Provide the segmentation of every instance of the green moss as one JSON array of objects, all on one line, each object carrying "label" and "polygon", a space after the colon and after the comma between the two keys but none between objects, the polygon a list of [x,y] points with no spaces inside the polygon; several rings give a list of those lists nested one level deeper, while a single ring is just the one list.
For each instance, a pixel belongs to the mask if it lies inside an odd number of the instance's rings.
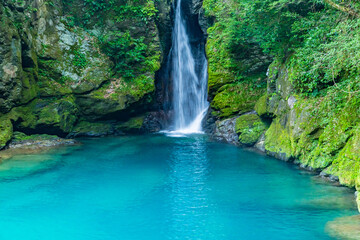
[{"label": "green moss", "polygon": [[210,95],[215,95],[218,90],[224,85],[234,82],[234,77],[227,73],[221,72],[214,72],[209,70],[208,77],[208,81],[209,91]]},{"label": "green moss", "polygon": [[17,143],[17,142],[30,141],[35,141],[50,140],[54,140],[59,139],[59,137],[54,135],[41,134],[27,135],[25,133],[19,132],[14,132],[12,142]]},{"label": "green moss", "polygon": [[112,125],[108,123],[93,122],[81,121],[74,128],[72,132],[73,137],[74,136],[96,136],[94,137],[110,135],[114,133],[114,130]]},{"label": "green moss", "polygon": [[235,127],[236,131],[239,135],[239,139],[240,143],[250,146],[254,145],[256,143],[267,128],[266,124],[262,122],[259,116],[255,114],[247,114],[239,117],[236,121],[236,125]]},{"label": "green moss", "polygon": [[279,158],[283,160],[288,160],[293,157],[293,141],[290,133],[288,128],[287,127],[283,127],[280,123],[280,119],[276,117],[270,126],[270,127],[266,133],[265,147],[266,151]]},{"label": "green moss", "polygon": [[138,101],[147,94],[151,93],[155,91],[155,87],[154,78],[149,77],[143,75],[136,78],[131,81],[126,81],[121,78],[117,79],[113,79],[110,83],[103,85],[103,87],[97,90],[92,92],[90,95],[95,98],[100,99],[106,99],[118,101],[125,103],[126,99],[130,98],[134,101]]},{"label": "green moss", "polygon": [[35,78],[37,74],[37,70],[34,68],[30,68],[23,72],[22,85],[21,99],[21,103],[26,103],[38,96],[38,86],[37,86]]},{"label": "green moss", "polygon": [[331,174],[338,176],[341,184],[351,187],[357,186],[359,189],[360,183],[359,181],[360,173],[360,125],[359,125],[355,134],[346,144],[332,163],[332,164],[326,171]]},{"label": "green moss", "polygon": [[349,99],[343,99],[341,102],[335,103],[336,97],[331,93],[323,98],[317,98],[317,102],[312,99],[306,99],[300,100],[299,104],[308,106],[303,111],[308,112],[306,118],[296,120],[302,122],[303,132],[300,137],[297,147],[297,152],[301,153],[299,157],[302,163],[313,168],[319,169],[323,169],[329,166],[338,156],[340,152],[347,144],[350,138],[359,131],[353,127],[360,123],[359,122],[358,114],[360,104],[358,99],[356,97]]},{"label": "green moss", "polygon": [[11,122],[10,119],[3,117],[1,118],[0,119],[0,149],[1,149],[6,146],[7,143],[11,140],[13,133],[13,127]]},{"label": "green moss", "polygon": [[267,100],[268,96],[266,95],[262,96],[256,103],[255,106],[255,110],[259,116],[263,116],[267,114]]},{"label": "green moss", "polygon": [[279,69],[281,66],[281,61],[280,63],[279,59],[275,59],[270,65],[268,69],[268,78],[269,78],[271,82],[273,82],[277,79],[279,71]]},{"label": "green moss", "polygon": [[229,84],[222,87],[216,95],[211,104],[211,107],[216,111],[212,114],[221,118],[227,118],[239,114],[245,113],[254,110],[255,104],[256,102],[265,91],[265,89],[261,87],[257,87],[255,83],[251,81],[247,81],[245,82],[241,82],[234,84]]},{"label": "green moss", "polygon": [[261,120],[259,116],[255,114],[244,114],[246,115],[242,115],[236,119],[236,123],[235,128],[236,132],[240,134],[240,133],[244,132],[244,130],[248,128],[253,126],[256,122],[261,122]]},{"label": "green moss", "polygon": [[47,127],[55,128],[67,133],[71,131],[77,119],[78,110],[73,97],[69,96],[61,99],[37,99],[32,102],[28,105],[23,107],[20,107],[14,110],[14,115],[18,116],[22,120],[19,124],[20,128],[36,129],[40,128]]},{"label": "green moss", "polygon": [[142,127],[144,122],[145,116],[139,116],[141,117],[136,117],[132,118],[126,122],[118,124],[116,127],[116,129],[121,131],[124,132],[139,132],[141,128]]}]

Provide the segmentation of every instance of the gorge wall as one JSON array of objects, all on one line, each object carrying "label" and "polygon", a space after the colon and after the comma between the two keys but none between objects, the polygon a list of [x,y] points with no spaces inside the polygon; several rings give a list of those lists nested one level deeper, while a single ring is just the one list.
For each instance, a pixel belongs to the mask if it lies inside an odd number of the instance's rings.
[{"label": "gorge wall", "polygon": [[[312,1],[294,1],[290,4],[279,1],[255,1],[251,3],[232,1],[220,1],[204,0],[204,7],[208,17],[215,22],[208,30],[207,52],[209,60],[209,84],[212,110],[207,123],[209,132],[217,139],[244,146],[254,147],[284,161],[292,161],[333,180],[339,180],[342,185],[360,190],[360,96],[359,65],[360,57],[355,48],[360,45],[354,38],[359,39],[359,19],[324,3]],[[358,11],[358,6],[348,1],[345,6]],[[360,193],[357,198],[360,211]],[[270,22],[276,16],[277,21]]]},{"label": "gorge wall", "polygon": [[54,1],[40,0],[25,1],[9,0],[0,0],[0,29],[0,148],[4,147],[12,138],[13,132],[18,131],[28,134],[39,133],[54,134],[60,136],[82,136],[89,135],[96,136],[127,132],[137,132],[142,126],[148,112],[154,110],[155,76],[169,48],[168,38],[171,31],[170,16],[171,2],[139,1],[135,3],[131,1],[86,1],[58,0]]}]

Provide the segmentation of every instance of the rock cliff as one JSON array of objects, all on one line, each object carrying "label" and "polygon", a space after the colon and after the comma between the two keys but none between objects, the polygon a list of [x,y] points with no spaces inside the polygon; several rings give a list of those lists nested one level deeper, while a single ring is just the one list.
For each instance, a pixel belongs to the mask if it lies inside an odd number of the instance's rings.
[{"label": "rock cliff", "polygon": [[168,48],[169,27],[166,21],[170,21],[170,2],[162,1],[156,4],[152,1],[139,1],[134,4],[130,1],[84,1],[60,0],[52,1],[42,0],[20,1],[10,1],[0,0],[0,29],[0,148],[4,147],[12,138],[13,131],[19,131],[29,134],[39,133],[54,134],[59,136],[94,135],[105,135],[130,131],[135,132],[141,128],[147,112],[153,110],[153,101],[155,93],[155,74],[160,67]]},{"label": "rock cliff", "polygon": [[[344,20],[336,26],[332,25],[334,21],[344,14],[324,4],[313,4],[310,9],[301,1],[294,1],[293,7],[279,1],[260,2],[222,1],[204,0],[204,6],[207,17],[213,21],[208,30],[207,54],[209,59],[209,87],[212,111],[208,116],[207,128],[215,138],[238,145],[254,147],[284,161],[291,161],[332,180],[339,180],[341,184],[360,191],[360,97],[358,73],[354,69],[358,69],[359,55],[345,54],[358,44],[344,29],[350,26],[358,26],[358,20]],[[278,22],[266,22],[277,16]],[[356,200],[360,203],[359,193]],[[292,14],[293,18],[289,18],[287,14]],[[321,27],[317,26],[321,18]],[[280,29],[284,35],[277,33]],[[317,25],[315,30],[311,24]],[[296,28],[302,29],[296,33]]]}]

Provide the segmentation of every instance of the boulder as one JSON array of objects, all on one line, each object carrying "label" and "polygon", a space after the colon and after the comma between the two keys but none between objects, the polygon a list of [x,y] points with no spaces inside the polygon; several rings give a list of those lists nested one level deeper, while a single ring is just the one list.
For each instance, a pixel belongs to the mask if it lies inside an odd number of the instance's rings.
[{"label": "boulder", "polygon": [[239,136],[239,140],[241,144],[243,144],[247,146],[252,146],[256,143],[257,143],[260,137],[265,131],[267,129],[267,125],[262,121],[258,115],[253,113],[248,113],[250,114],[246,114],[242,115],[236,119],[236,124],[235,128],[236,132]]}]

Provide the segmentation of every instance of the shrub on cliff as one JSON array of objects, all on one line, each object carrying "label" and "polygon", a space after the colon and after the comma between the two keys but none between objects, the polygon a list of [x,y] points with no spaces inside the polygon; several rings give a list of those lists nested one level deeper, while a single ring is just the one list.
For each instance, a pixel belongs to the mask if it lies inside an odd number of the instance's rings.
[{"label": "shrub on cliff", "polygon": [[[336,84],[340,81],[359,82],[359,66],[360,56],[358,52],[360,45],[359,17],[360,5],[357,1],[345,0],[346,1],[334,0],[257,0],[253,1],[243,0],[218,1],[212,0],[204,0],[204,6],[207,14],[215,19],[214,24],[209,31],[209,43],[208,47],[210,67],[210,71],[225,71],[230,72],[235,76],[242,76],[254,68],[253,64],[248,66],[238,59],[250,58],[255,50],[247,51],[250,46],[260,46],[263,52],[268,55],[284,61],[291,58],[290,67],[294,69],[290,77],[297,91],[302,93],[316,95],[320,90]],[[360,85],[348,84],[347,89],[350,85],[350,91],[356,90]]]}]

